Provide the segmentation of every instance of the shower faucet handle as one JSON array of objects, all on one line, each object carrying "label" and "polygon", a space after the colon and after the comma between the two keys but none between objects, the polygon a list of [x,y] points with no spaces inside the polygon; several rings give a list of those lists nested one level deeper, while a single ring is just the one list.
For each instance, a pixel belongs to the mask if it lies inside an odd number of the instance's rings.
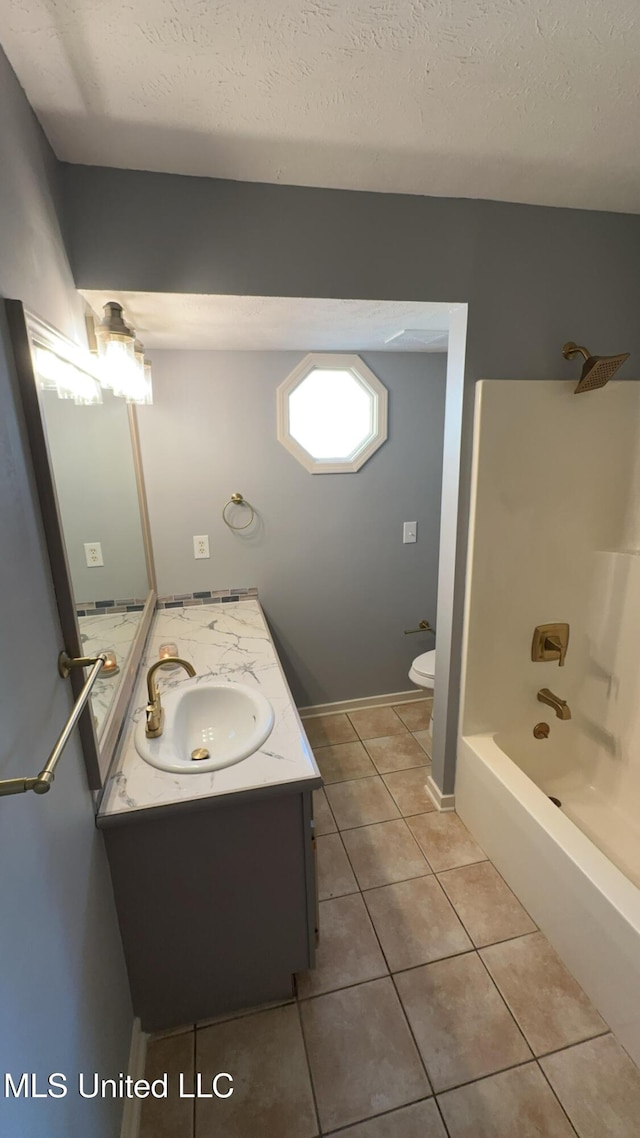
[{"label": "shower faucet handle", "polygon": [[568,648],[570,627],[568,623],[555,623],[536,626],[534,630],[531,651],[531,659],[535,662],[541,662],[558,661],[559,666],[563,666]]}]

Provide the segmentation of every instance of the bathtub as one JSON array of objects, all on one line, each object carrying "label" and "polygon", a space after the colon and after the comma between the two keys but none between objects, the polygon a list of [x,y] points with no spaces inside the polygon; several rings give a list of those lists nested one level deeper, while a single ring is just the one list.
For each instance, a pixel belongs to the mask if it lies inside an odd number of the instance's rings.
[{"label": "bathtub", "polygon": [[[628,858],[635,831],[626,824],[617,824],[614,813],[599,823],[584,782],[574,774],[570,759],[559,765],[552,750],[537,750],[524,734],[513,733],[464,735],[459,738],[455,795],[456,811],[489,856],[636,1063],[640,1064],[640,889],[620,867]],[[608,850],[609,856],[583,831],[591,825],[597,828],[596,840]],[[562,809],[550,802],[549,793],[563,800]]]}]

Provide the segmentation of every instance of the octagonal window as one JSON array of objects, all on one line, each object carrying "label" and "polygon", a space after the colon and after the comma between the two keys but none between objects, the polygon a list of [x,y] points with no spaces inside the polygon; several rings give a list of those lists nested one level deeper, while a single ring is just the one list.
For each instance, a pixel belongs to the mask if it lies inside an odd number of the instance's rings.
[{"label": "octagonal window", "polygon": [[356,472],[387,438],[387,390],[357,355],[309,354],[278,388],[278,438],[306,469],[313,473]]}]

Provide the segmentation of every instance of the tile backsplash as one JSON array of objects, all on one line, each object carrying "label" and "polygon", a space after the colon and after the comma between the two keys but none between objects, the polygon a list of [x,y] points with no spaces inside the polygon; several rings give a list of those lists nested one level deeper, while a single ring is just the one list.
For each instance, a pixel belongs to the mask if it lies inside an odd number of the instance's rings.
[{"label": "tile backsplash", "polygon": [[[258,589],[254,587],[236,587],[218,590],[202,590],[184,593],[160,595],[157,600],[157,609],[196,606],[206,604],[236,602],[247,597],[258,598]],[[76,613],[79,617],[142,611],[146,603],[145,598],[130,598],[126,599],[106,599],[95,601],[81,601],[76,603]]]},{"label": "tile backsplash", "polygon": [[195,606],[216,603],[226,603],[235,602],[248,597],[256,598],[258,594],[258,589],[254,587],[249,588],[243,587],[232,588],[217,590],[203,590],[187,593],[164,595],[158,597],[157,607],[160,609]]},{"label": "tile backsplash", "polygon": [[143,610],[146,602],[146,598],[127,598],[125,599],[106,599],[94,601],[82,601],[76,602],[76,613],[78,617],[95,616],[102,614],[109,614],[131,612],[139,612]]}]

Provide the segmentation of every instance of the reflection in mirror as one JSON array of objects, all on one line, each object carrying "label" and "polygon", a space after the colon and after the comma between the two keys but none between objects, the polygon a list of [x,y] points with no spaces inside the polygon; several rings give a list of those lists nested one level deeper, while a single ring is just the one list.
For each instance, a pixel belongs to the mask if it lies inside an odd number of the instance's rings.
[{"label": "reflection in mirror", "polygon": [[[60,396],[56,390],[42,389],[40,385],[40,404],[55,483],[84,655],[93,656],[107,649],[115,652],[117,670],[103,670],[91,697],[97,732],[100,739],[118,682],[135,637],[149,588],[127,405],[110,391],[103,391],[103,403],[87,405]],[[35,354],[36,374],[39,382],[38,353]]]},{"label": "reflection in mirror", "polygon": [[[92,692],[90,705],[79,720],[90,785],[99,790],[114,752],[120,726],[155,605],[154,576],[134,407],[101,385],[98,363],[88,350],[79,348],[39,319],[26,312],[19,301],[7,301],[6,306],[29,437],[66,651],[72,656],[93,656],[106,651],[109,658]],[[77,668],[70,676],[76,698],[85,678]]]}]

